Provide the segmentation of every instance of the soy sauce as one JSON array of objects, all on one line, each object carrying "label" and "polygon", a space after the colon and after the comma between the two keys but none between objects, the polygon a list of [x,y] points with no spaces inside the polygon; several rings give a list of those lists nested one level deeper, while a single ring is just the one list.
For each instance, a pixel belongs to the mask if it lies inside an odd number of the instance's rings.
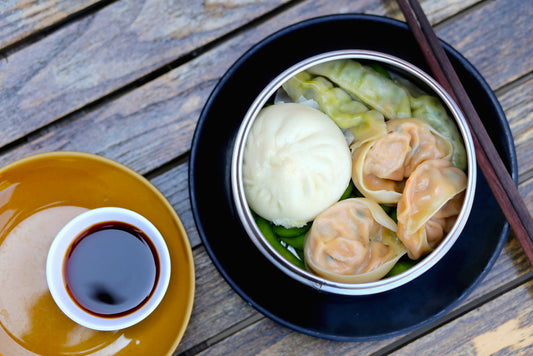
[{"label": "soy sauce", "polygon": [[97,224],[84,231],[73,243],[67,253],[64,269],[65,279],[69,293],[75,302],[82,308],[92,314],[104,317],[116,317],[128,314],[140,308],[149,299],[153,292],[159,276],[159,261],[153,244],[144,232],[135,227],[123,222],[112,221]]}]

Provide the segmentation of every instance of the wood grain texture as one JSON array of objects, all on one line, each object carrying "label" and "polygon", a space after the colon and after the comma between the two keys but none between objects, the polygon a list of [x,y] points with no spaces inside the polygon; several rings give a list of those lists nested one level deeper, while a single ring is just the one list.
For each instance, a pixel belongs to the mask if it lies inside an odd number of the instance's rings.
[{"label": "wood grain texture", "polygon": [[[331,13],[331,9],[320,2],[307,2],[298,7],[285,12],[280,16],[226,42],[176,69],[98,109],[86,114],[82,112],[58,131],[56,126],[52,127],[37,138],[32,138],[30,144],[7,153],[0,157],[0,165],[24,156],[29,152],[35,152],[55,150],[78,150],[101,154],[119,161],[142,173],[149,171],[170,159],[189,150],[193,130],[201,109],[217,81],[237,58],[254,44],[273,32],[294,22],[323,14]],[[53,118],[55,109],[48,113],[40,112],[36,118],[28,119],[23,118],[25,110],[17,110],[17,116],[7,116],[5,137],[10,137],[10,130],[30,132],[39,127],[41,120],[37,117],[44,115]],[[362,11],[370,4],[375,5],[374,0],[364,0],[352,11]],[[1,95],[3,90],[0,86],[0,118],[3,110],[1,104],[2,98],[14,103],[19,99]],[[37,111],[40,105],[31,105],[30,110]],[[42,105],[48,108],[53,103],[44,101]],[[73,110],[76,104],[70,104],[67,111]],[[79,95],[75,100],[84,100]],[[34,101],[36,96],[28,94]],[[155,142],[146,146],[145,142]]]},{"label": "wood grain texture", "polygon": [[[209,52],[190,61],[172,71],[100,108],[94,110],[87,114],[81,113],[58,130],[54,127],[29,143],[4,154],[0,159],[0,164],[4,164],[33,152],[70,149],[98,153],[119,161],[142,173],[149,171],[188,150],[197,118],[203,105],[218,79],[240,55],[258,41],[280,28],[300,20],[328,13],[322,3],[306,2],[260,25],[221,44]],[[500,52],[493,52],[495,47],[484,47],[487,53],[478,51],[479,56],[496,56],[511,59],[514,54],[507,49]],[[364,11],[369,4],[376,5],[372,0],[359,1],[353,11]],[[485,36],[484,32],[476,31],[477,42],[489,42],[494,40]],[[5,123],[8,137],[10,130],[20,130],[13,121]],[[37,128],[32,122],[24,121],[23,127]],[[499,26],[508,25],[506,18],[501,18]],[[499,0],[500,5],[504,6],[513,0]],[[519,65],[516,69],[521,73],[522,69]],[[493,77],[498,73],[489,72]],[[457,27],[454,22],[449,27]],[[37,96],[31,95],[33,101]]]},{"label": "wood grain texture", "polygon": [[498,98],[502,106],[505,110],[513,136],[517,154],[519,173],[522,181],[533,177],[533,152],[531,149],[531,143],[533,139],[533,131],[531,128],[531,123],[533,120],[533,89],[533,72],[522,80],[519,85],[512,87]]},{"label": "wood grain texture", "polygon": [[[489,355],[499,351],[503,354],[529,354],[533,344],[533,332],[530,321],[533,311],[530,301],[533,290],[531,281],[470,312],[429,334],[402,348],[395,354],[402,355],[428,354],[435,355]],[[275,323],[267,319],[262,319],[201,353],[201,355],[222,355],[234,352],[238,354],[285,355],[322,355],[326,354],[345,355],[360,355],[381,354],[381,348],[396,339],[390,339],[367,342],[337,342],[317,339],[290,331],[289,329],[276,327]],[[496,315],[501,324],[486,323],[484,316],[488,314],[492,316]]]},{"label": "wood grain texture", "polygon": [[437,27],[437,35],[460,51],[478,70],[494,90],[533,71],[533,42],[530,35],[533,31],[533,7],[521,1],[486,1],[457,19],[453,19],[453,24],[447,23]]},{"label": "wood grain texture", "polygon": [[[531,300],[533,293],[533,280],[502,296],[492,301],[439,329],[433,333],[423,337],[404,347],[392,355],[412,355],[422,353],[427,354],[452,355],[531,355],[533,348],[533,306]],[[489,314],[491,322],[487,322]],[[435,340],[442,340],[436,344]]]},{"label": "wood grain texture", "polygon": [[[262,318],[255,322],[231,335],[220,342],[201,353],[203,355],[222,355],[230,353],[239,354],[253,354],[276,355],[280,354],[287,355],[322,355],[326,354],[345,355],[362,354],[360,355],[381,354],[382,349],[401,338],[402,336],[380,340],[364,342],[338,342],[319,339],[298,333],[285,328],[266,318]],[[211,334],[216,335],[215,331],[223,332],[224,328],[213,327],[209,324],[203,323],[203,328],[195,323],[202,321],[202,312],[208,313],[207,309],[200,313],[201,306],[205,301],[199,297],[195,302],[195,310],[190,328],[201,332],[193,337],[207,336]],[[430,340],[436,348],[447,344],[447,338],[440,336],[432,336]],[[475,290],[481,294],[489,292],[495,285],[490,283],[483,283]],[[184,345],[191,343],[189,338],[194,336],[186,332],[183,343],[179,348],[180,352],[187,349]],[[519,303],[531,305],[530,296],[520,299]],[[234,299],[239,297],[230,293],[224,296],[230,299],[231,303],[237,303]],[[229,317],[221,315],[225,323],[231,322],[231,318],[240,316],[234,314]],[[247,306],[242,309],[243,318],[247,317],[251,309]],[[472,311],[456,320],[463,320],[463,318],[470,318]],[[497,265],[490,274],[499,274]],[[217,305],[216,300],[209,300],[210,305]],[[470,325],[471,319],[464,319],[464,323]],[[199,278],[198,285],[202,285],[203,281]],[[195,255],[199,260],[205,256]],[[512,302],[514,297],[511,296],[511,300],[504,303]],[[434,354],[442,354],[435,350]],[[460,305],[463,305],[470,300],[467,300]],[[508,282],[507,278],[501,282]],[[415,351],[422,352],[422,348]],[[210,293],[216,294],[215,290]],[[528,307],[530,312],[532,307]]]},{"label": "wood grain texture", "polygon": [[[305,355],[336,354],[342,355],[379,353],[381,349],[409,334],[382,340],[363,342],[337,342],[324,340],[311,337],[287,329],[266,318],[262,317],[258,322],[251,323],[213,347],[205,354],[225,354],[233,350],[241,351],[249,349],[252,354],[270,354]],[[188,350],[189,345],[196,345],[223,332],[228,328],[257,313],[243,302],[241,298],[229,288],[211,264],[209,259],[202,247],[195,254],[195,263],[199,266],[206,266],[206,273],[198,271],[197,286],[203,291],[198,291],[191,321],[178,353]],[[455,309],[461,308],[468,303],[475,303],[476,299],[499,288],[510,281],[533,270],[526,260],[516,240],[510,239],[500,257],[485,279],[476,287],[471,295],[458,305]],[[219,319],[217,324],[206,322],[214,312]],[[225,315],[222,311],[227,303],[236,307]],[[204,291],[204,284],[209,286],[208,290]],[[205,282],[204,278],[209,278],[209,282]],[[435,342],[440,345],[440,340]]]},{"label": "wood grain texture", "polygon": [[5,126],[0,141],[1,146],[59,118],[179,58],[282,4],[283,0],[265,2],[232,0],[220,1],[188,2],[176,1],[171,4],[157,0],[139,1],[118,1],[89,16],[61,28],[45,38],[12,54],[0,62],[0,116]]},{"label": "wood grain texture", "polygon": [[192,214],[189,195],[188,176],[188,163],[186,161],[154,177],[151,182],[156,188],[160,190],[174,208],[183,224],[193,248],[201,244],[200,240]]},{"label": "wood grain texture", "polygon": [[86,9],[102,1],[100,0],[46,0],[42,1],[34,0],[3,0],[0,4],[0,50],[30,36],[35,34],[66,19],[74,14]]},{"label": "wood grain texture", "polygon": [[432,24],[436,24],[441,22],[451,16],[461,12],[478,4],[483,2],[485,0],[470,1],[466,2],[461,0],[457,0],[449,1],[445,6],[439,1],[432,0],[428,1],[419,1],[425,13]]},{"label": "wood grain texture", "polygon": [[209,258],[204,248],[200,246],[193,250],[195,264],[196,284],[195,298],[192,315],[185,334],[176,352],[177,354],[190,349],[223,332],[237,323],[253,315],[257,315],[257,312],[235,293],[218,272]]},{"label": "wood grain texture", "polygon": [[[60,29],[44,39],[25,48],[0,62],[0,117],[4,119],[3,134],[0,138],[0,147],[82,107],[128,84],[153,70],[186,54],[284,2],[220,1],[204,2],[203,6],[198,2],[187,3],[177,2],[170,10],[157,0],[118,2]],[[329,1],[308,1],[287,12],[286,16],[278,17],[260,32],[252,30],[256,42],[274,31],[297,21],[326,14],[348,12],[366,12],[375,14],[393,16],[398,9],[388,1],[382,3],[368,0],[356,2],[344,0],[338,2],[336,10],[332,10]],[[447,16],[460,8],[443,6],[441,2],[435,2],[430,11],[440,11],[445,7]],[[155,29],[151,22],[156,20],[159,25]],[[224,8],[231,9],[221,15]]]}]

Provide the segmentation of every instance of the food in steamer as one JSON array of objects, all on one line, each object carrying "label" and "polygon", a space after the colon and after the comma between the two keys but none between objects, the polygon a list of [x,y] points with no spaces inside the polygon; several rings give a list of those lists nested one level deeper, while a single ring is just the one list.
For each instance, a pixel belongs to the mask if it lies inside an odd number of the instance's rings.
[{"label": "food in steamer", "polygon": [[351,174],[351,160],[349,148],[341,131],[327,115],[316,109],[301,104],[291,103],[281,103],[264,108],[258,115],[250,132],[245,148],[243,160],[243,182],[247,198],[253,211],[275,224],[289,228],[302,226],[340,198],[350,180]]},{"label": "food in steamer", "polygon": [[[318,64],[292,77],[282,85],[274,102],[264,107],[253,124],[245,149],[243,165],[243,179],[247,200],[262,233],[277,251],[293,263],[329,280],[345,283],[366,283],[397,274],[412,266],[437,247],[452,227],[461,209],[467,183],[465,147],[455,124],[438,98],[425,93],[413,83],[373,62],[369,63],[345,59]],[[299,137],[291,143],[297,143],[298,154],[310,153],[308,159],[299,159],[297,179],[272,179],[283,166],[282,160],[258,170],[259,161],[268,156],[272,161],[280,152],[289,153],[277,142],[274,150],[269,144],[260,146],[256,141],[270,142],[280,135],[290,138],[283,144],[291,146],[290,137],[300,130],[315,134],[330,132],[306,120],[306,115],[315,116],[317,111],[323,113],[343,136],[343,144],[351,157],[347,161],[344,153],[335,158],[332,149],[326,154],[319,154],[328,144],[320,145]],[[287,206],[284,200],[299,196],[290,207],[291,214],[274,216],[268,212],[282,213]],[[283,125],[295,114],[299,117],[297,125]],[[343,180],[343,168],[351,171],[351,179]],[[323,189],[328,193],[329,201],[317,193]],[[339,141],[335,140],[336,150],[340,152]],[[315,180],[313,175],[330,177]],[[256,151],[247,156],[250,146]],[[267,178],[258,184],[260,175]],[[320,204],[312,204],[315,196]],[[308,172],[307,164],[314,168]],[[293,214],[301,208],[301,214]]]},{"label": "food in steamer", "polygon": [[346,283],[362,283],[376,280],[385,276],[405,253],[405,248],[398,239],[396,234],[397,228],[396,224],[375,201],[365,198],[349,198],[338,202],[321,213],[316,217],[307,235],[304,253],[307,265],[312,271],[321,276],[328,279]]}]

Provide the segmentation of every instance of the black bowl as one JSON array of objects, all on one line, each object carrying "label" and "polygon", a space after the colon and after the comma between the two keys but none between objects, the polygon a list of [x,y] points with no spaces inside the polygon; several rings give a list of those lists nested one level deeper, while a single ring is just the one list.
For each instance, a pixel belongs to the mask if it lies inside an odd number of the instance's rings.
[{"label": "black bowl", "polygon": [[[347,49],[366,49],[387,53],[408,61],[429,73],[428,68],[413,37],[405,23],[382,17],[358,14],[346,14],[314,18],[288,27],[268,37],[249,50],[227,71],[213,91],[202,112],[193,138],[189,176],[192,210],[201,239],[212,261],[228,283],[246,302],[271,319],[289,328],[312,336],[335,340],[350,341],[369,340],[387,337],[414,330],[434,321],[448,312],[469,293],[486,274],[497,258],[507,237],[509,227],[484,177],[479,173],[472,213],[459,239],[444,258],[423,275],[407,284],[392,290],[370,296],[341,296],[318,291],[293,280],[270,263],[252,243],[241,225],[233,203],[230,178],[230,169],[235,137],[242,120],[252,102],[269,82],[287,68],[306,58],[328,51]],[[511,133],[505,116],[494,94],[483,78],[469,62],[450,46],[442,43],[479,114],[485,121],[486,127],[516,183],[517,167],[515,151]]]}]

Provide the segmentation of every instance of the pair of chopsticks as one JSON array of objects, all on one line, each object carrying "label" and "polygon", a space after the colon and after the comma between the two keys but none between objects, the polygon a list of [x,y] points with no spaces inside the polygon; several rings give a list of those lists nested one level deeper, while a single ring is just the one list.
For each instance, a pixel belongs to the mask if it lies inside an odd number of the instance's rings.
[{"label": "pair of chopsticks", "polygon": [[456,102],[462,110],[471,130],[478,163],[505,216],[531,264],[533,265],[533,219],[493,144],[486,130],[437,37],[417,0],[397,0],[400,7],[413,34],[421,49],[434,77]]}]

